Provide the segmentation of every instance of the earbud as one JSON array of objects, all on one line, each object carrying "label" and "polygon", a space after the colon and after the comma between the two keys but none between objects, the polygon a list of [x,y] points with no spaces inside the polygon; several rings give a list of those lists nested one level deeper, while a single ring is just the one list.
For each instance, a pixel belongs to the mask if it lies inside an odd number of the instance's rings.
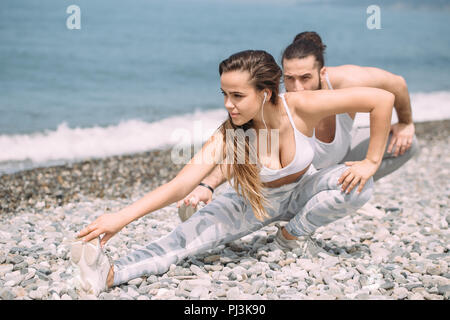
[{"label": "earbud", "polygon": [[267,96],[267,92],[264,92],[264,95],[263,106],[266,101]]}]

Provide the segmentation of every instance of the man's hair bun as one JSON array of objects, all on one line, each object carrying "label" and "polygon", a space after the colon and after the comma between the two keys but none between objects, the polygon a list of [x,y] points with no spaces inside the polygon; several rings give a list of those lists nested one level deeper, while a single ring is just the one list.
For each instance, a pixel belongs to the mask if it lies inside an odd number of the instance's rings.
[{"label": "man's hair bun", "polygon": [[312,31],[305,31],[307,32],[303,32],[296,35],[293,41],[293,43],[300,42],[310,41],[314,43],[322,52],[324,52],[327,46],[323,44],[321,38],[316,32]]}]

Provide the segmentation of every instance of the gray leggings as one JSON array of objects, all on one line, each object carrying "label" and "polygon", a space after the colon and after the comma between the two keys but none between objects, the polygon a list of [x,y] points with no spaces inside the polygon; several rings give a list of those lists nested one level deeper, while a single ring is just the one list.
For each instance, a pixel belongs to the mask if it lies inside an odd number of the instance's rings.
[{"label": "gray leggings", "polygon": [[[398,169],[414,156],[414,155],[420,151],[417,139],[414,135],[411,147],[402,155],[399,154],[397,157],[394,157],[394,152],[388,154],[387,150],[392,136],[390,133],[381,164],[377,171],[373,177],[374,182]],[[356,127],[352,133],[352,142],[348,152],[340,163],[344,163],[346,161],[356,161],[363,160],[365,157],[368,149],[370,138],[370,127]]]},{"label": "gray leggings", "polygon": [[335,165],[318,171],[311,165],[310,169],[295,182],[276,188],[265,188],[266,196],[274,208],[266,208],[271,217],[262,222],[256,219],[249,203],[242,197],[228,184],[223,193],[214,198],[209,204],[199,210],[187,220],[179,225],[167,235],[126,256],[114,261],[114,286],[138,277],[155,274],[161,274],[167,272],[171,264],[177,264],[187,257],[198,254],[238,239],[262,228],[276,221],[288,221],[286,228],[289,233],[296,236],[310,235],[318,228],[341,218],[363,206],[370,198],[373,192],[373,178],[369,179],[361,193],[357,193],[355,188],[348,194],[341,192],[341,186],[337,184],[338,179],[347,168],[345,165]]}]

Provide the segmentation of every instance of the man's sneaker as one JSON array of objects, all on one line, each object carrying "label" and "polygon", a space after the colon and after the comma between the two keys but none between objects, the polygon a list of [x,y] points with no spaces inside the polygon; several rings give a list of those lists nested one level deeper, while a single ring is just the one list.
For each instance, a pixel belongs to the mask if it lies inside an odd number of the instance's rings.
[{"label": "man's sneaker", "polygon": [[293,250],[300,251],[300,257],[309,258],[313,257],[317,257],[320,253],[324,253],[327,255],[335,256],[334,255],[325,250],[316,244],[316,243],[311,237],[307,235],[299,237],[295,240],[289,240],[284,237],[282,233],[282,226],[278,224],[274,225],[278,228],[278,230],[274,239],[274,244],[280,249],[284,251],[289,251]]},{"label": "man's sneaker", "polygon": [[192,207],[192,205],[188,204],[187,206],[183,201],[182,205],[178,208],[178,214],[180,218],[181,221],[183,222],[190,218],[194,213],[205,206],[206,205],[202,202],[199,202],[196,207]]},{"label": "man's sneaker", "polygon": [[76,270],[75,282],[75,286],[79,289],[89,294],[92,294],[96,296],[101,292],[107,289],[106,283],[108,274],[111,267],[110,261],[103,251],[100,245],[100,239],[98,237],[86,243],[80,240],[72,243],[71,252],[71,260]]}]

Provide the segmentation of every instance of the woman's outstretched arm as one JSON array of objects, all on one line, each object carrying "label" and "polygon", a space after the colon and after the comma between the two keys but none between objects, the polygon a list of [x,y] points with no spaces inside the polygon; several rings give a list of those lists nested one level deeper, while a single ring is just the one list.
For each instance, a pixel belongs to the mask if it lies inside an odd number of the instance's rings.
[{"label": "woman's outstretched arm", "polygon": [[103,234],[104,235],[101,241],[102,246],[113,236],[123,228],[130,223],[149,213],[157,210],[173,203],[183,198],[197,186],[201,181],[216,165],[219,162],[222,155],[222,139],[220,131],[216,131],[214,135],[209,138],[202,148],[183,168],[172,180],[150,192],[140,199],[116,213],[110,214],[103,214],[79,232],[78,237],[83,237],[83,241],[89,241]]},{"label": "woman's outstretched arm", "polygon": [[366,112],[370,113],[370,140],[366,158],[362,161],[345,163],[352,167],[343,174],[339,180],[339,184],[342,184],[342,189],[348,193],[359,183],[361,183],[357,191],[361,191],[368,179],[373,176],[381,163],[389,134],[392,112],[395,96],[391,93],[385,90],[375,88],[360,87],[332,90],[326,90],[308,91],[289,93],[290,101],[292,101],[298,115],[304,119],[308,127],[315,127],[322,118],[335,114],[346,113]]},{"label": "woman's outstretched arm", "polygon": [[[177,203],[177,207],[180,207],[183,203],[183,201],[185,205],[190,205],[195,208],[201,200],[203,202],[208,205],[212,200],[212,191],[207,188],[203,186],[197,186],[194,190]],[[208,176],[204,178],[201,182],[206,184],[215,189],[220,185],[224,183],[227,179],[224,172],[222,172],[220,165],[216,165],[215,167]]]}]

